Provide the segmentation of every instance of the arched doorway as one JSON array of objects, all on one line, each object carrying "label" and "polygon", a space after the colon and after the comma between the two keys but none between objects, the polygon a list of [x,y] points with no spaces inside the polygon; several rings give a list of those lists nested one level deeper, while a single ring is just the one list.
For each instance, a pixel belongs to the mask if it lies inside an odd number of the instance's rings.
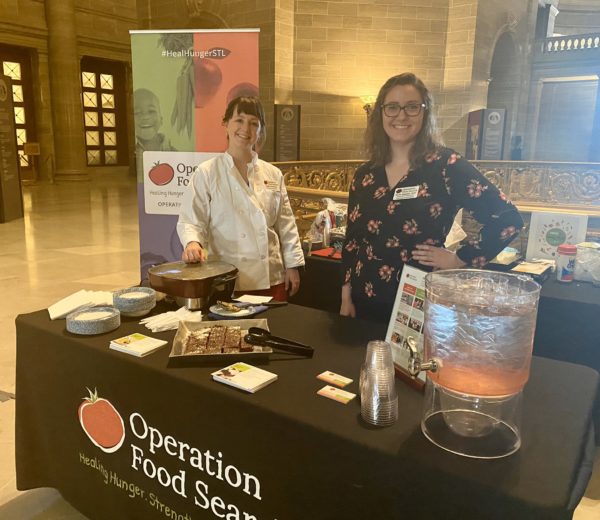
[{"label": "arched doorway", "polygon": [[487,108],[504,108],[506,112],[503,159],[509,159],[511,155],[511,145],[513,130],[516,120],[516,114],[518,103],[520,68],[513,36],[511,32],[504,32],[498,39],[495,46],[490,71],[487,104]]}]

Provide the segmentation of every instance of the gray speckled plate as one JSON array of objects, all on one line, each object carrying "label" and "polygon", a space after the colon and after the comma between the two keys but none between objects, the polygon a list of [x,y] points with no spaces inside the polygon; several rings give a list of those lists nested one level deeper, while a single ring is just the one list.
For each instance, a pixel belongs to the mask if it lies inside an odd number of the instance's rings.
[{"label": "gray speckled plate", "polygon": [[112,307],[89,307],[77,310],[66,317],[66,326],[68,331],[75,334],[86,335],[91,335],[105,333],[117,329],[120,325],[120,312],[116,309]]}]

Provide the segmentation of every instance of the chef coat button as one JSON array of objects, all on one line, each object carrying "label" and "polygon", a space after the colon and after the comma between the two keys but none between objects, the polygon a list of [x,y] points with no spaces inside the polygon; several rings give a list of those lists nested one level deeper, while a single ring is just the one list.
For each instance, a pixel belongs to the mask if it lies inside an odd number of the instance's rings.
[{"label": "chef coat button", "polygon": [[261,257],[261,260],[263,260],[265,259],[265,255],[261,255],[260,259]]},{"label": "chef coat button", "polygon": [[241,236],[241,238],[246,238],[246,234],[244,233],[242,233]]}]

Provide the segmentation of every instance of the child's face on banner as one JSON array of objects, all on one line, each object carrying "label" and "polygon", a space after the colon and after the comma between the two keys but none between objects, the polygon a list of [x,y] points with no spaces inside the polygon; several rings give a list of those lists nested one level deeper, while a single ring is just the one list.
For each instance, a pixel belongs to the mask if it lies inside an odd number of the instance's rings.
[{"label": "child's face on banner", "polygon": [[158,100],[155,95],[144,93],[139,93],[134,96],[134,117],[137,137],[145,141],[153,139],[158,133],[159,128],[162,124],[162,117]]}]

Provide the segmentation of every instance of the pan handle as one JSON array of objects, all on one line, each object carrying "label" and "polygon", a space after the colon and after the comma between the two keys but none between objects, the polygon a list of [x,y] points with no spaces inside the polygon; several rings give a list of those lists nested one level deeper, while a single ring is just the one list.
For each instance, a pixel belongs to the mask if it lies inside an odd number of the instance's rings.
[{"label": "pan handle", "polygon": [[231,281],[235,280],[238,276],[238,272],[234,274],[228,274],[215,278],[212,283],[212,288],[215,289],[219,286]]}]

